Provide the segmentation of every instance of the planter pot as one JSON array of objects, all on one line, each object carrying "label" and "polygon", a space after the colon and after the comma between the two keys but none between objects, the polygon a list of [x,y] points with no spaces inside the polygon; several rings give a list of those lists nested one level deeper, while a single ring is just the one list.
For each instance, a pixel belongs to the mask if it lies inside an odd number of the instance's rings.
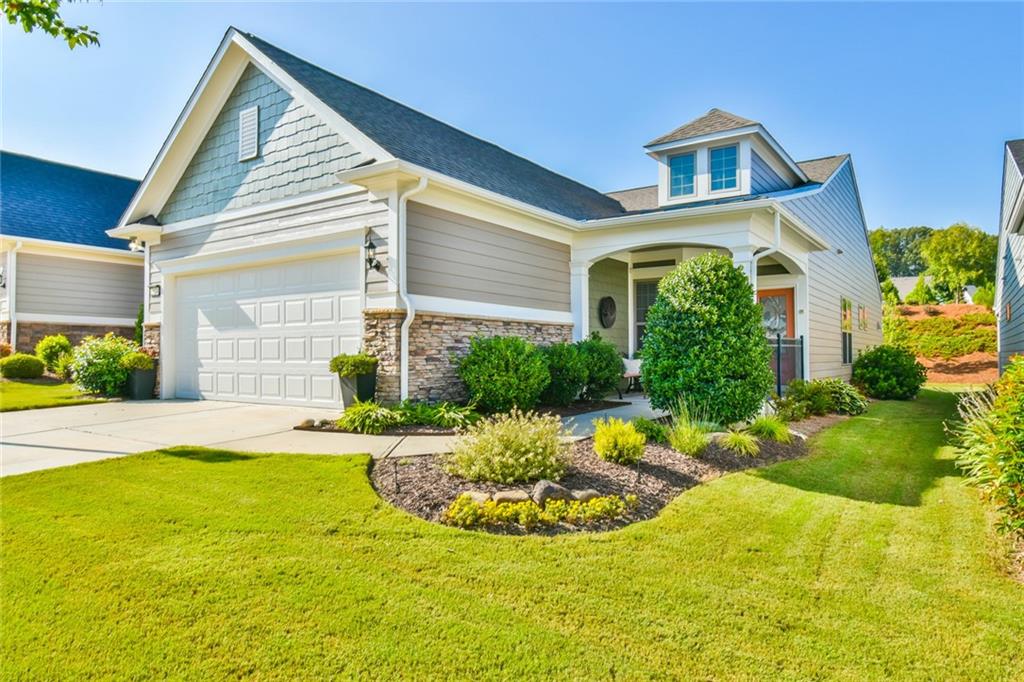
[{"label": "planter pot", "polygon": [[361,375],[345,377],[339,377],[343,407],[350,405],[357,399],[362,402],[375,399],[376,383],[376,370],[373,373]]},{"label": "planter pot", "polygon": [[127,385],[127,390],[128,398],[132,400],[140,400],[151,399],[154,397],[154,393],[156,378],[156,369],[142,370],[134,369],[129,375]]}]

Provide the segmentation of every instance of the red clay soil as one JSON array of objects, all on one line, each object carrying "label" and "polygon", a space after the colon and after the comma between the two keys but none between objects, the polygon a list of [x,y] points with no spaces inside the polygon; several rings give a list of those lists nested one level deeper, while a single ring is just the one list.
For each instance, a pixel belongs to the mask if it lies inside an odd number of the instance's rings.
[{"label": "red clay soil", "polygon": [[897,306],[901,316],[911,319],[918,319],[937,316],[957,318],[970,313],[986,313],[991,311],[987,306],[970,304],[942,304],[940,305],[925,305],[921,306],[903,305]]},{"label": "red clay soil", "polygon": [[998,378],[998,362],[996,354],[979,352],[948,360],[939,358],[933,359],[919,357],[918,361],[927,368],[927,378],[929,382],[938,383],[977,383],[981,384],[994,383]]}]

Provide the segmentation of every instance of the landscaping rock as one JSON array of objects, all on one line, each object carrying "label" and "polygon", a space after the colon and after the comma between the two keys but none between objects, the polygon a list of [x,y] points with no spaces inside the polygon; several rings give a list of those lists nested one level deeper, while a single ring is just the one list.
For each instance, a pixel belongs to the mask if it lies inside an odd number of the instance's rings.
[{"label": "landscaping rock", "polygon": [[521,490],[513,490],[509,491],[500,491],[493,494],[493,501],[497,504],[503,504],[523,502],[530,500],[530,495]]},{"label": "landscaping rock", "polygon": [[316,424],[321,428],[325,428],[331,425],[332,421],[328,419],[322,419]]},{"label": "landscaping rock", "polygon": [[305,419],[299,424],[299,428],[311,428],[315,426],[315,420],[311,419]]},{"label": "landscaping rock", "polygon": [[566,488],[554,482],[542,479],[536,483],[530,496],[537,505],[543,506],[547,500],[551,499],[560,500],[570,500],[574,499],[572,492]]},{"label": "landscaping rock", "polygon": [[576,490],[572,491],[572,495],[575,500],[582,502],[586,502],[601,496],[601,495],[597,490],[591,489],[584,489],[582,490]]},{"label": "landscaping rock", "polygon": [[467,491],[461,494],[469,496],[472,501],[478,504],[483,504],[491,499],[491,495],[488,493],[480,491]]}]

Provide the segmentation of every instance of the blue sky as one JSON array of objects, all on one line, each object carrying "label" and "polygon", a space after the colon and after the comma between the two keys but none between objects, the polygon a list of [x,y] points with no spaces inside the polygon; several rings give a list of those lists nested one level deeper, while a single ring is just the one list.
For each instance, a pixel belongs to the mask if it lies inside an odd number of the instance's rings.
[{"label": "blue sky", "polygon": [[853,154],[869,226],[945,225],[961,219],[994,232],[998,218],[1002,142],[1024,136],[1024,3],[978,4],[816,4],[380,5],[232,3],[116,3],[65,5],[65,18],[100,30],[102,47],[71,50],[45,35],[2,24],[0,143],[4,148],[137,177],[143,176],[229,24],[251,31],[295,54],[603,191],[655,183],[655,165],[641,149],[644,143],[715,106],[762,122],[798,161],[847,151]]}]

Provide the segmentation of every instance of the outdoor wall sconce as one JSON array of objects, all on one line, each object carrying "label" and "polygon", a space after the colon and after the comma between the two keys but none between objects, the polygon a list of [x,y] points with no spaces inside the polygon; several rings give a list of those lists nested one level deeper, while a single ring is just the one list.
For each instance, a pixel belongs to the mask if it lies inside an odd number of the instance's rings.
[{"label": "outdoor wall sconce", "polygon": [[6,289],[6,272],[4,266],[0,266],[0,289]]},{"label": "outdoor wall sconce", "polygon": [[158,299],[161,294],[161,284],[150,284],[149,289],[150,299]]},{"label": "outdoor wall sconce", "polygon": [[376,256],[376,244],[368,237],[364,245],[366,256],[366,264],[368,268],[379,272],[383,266]]}]

